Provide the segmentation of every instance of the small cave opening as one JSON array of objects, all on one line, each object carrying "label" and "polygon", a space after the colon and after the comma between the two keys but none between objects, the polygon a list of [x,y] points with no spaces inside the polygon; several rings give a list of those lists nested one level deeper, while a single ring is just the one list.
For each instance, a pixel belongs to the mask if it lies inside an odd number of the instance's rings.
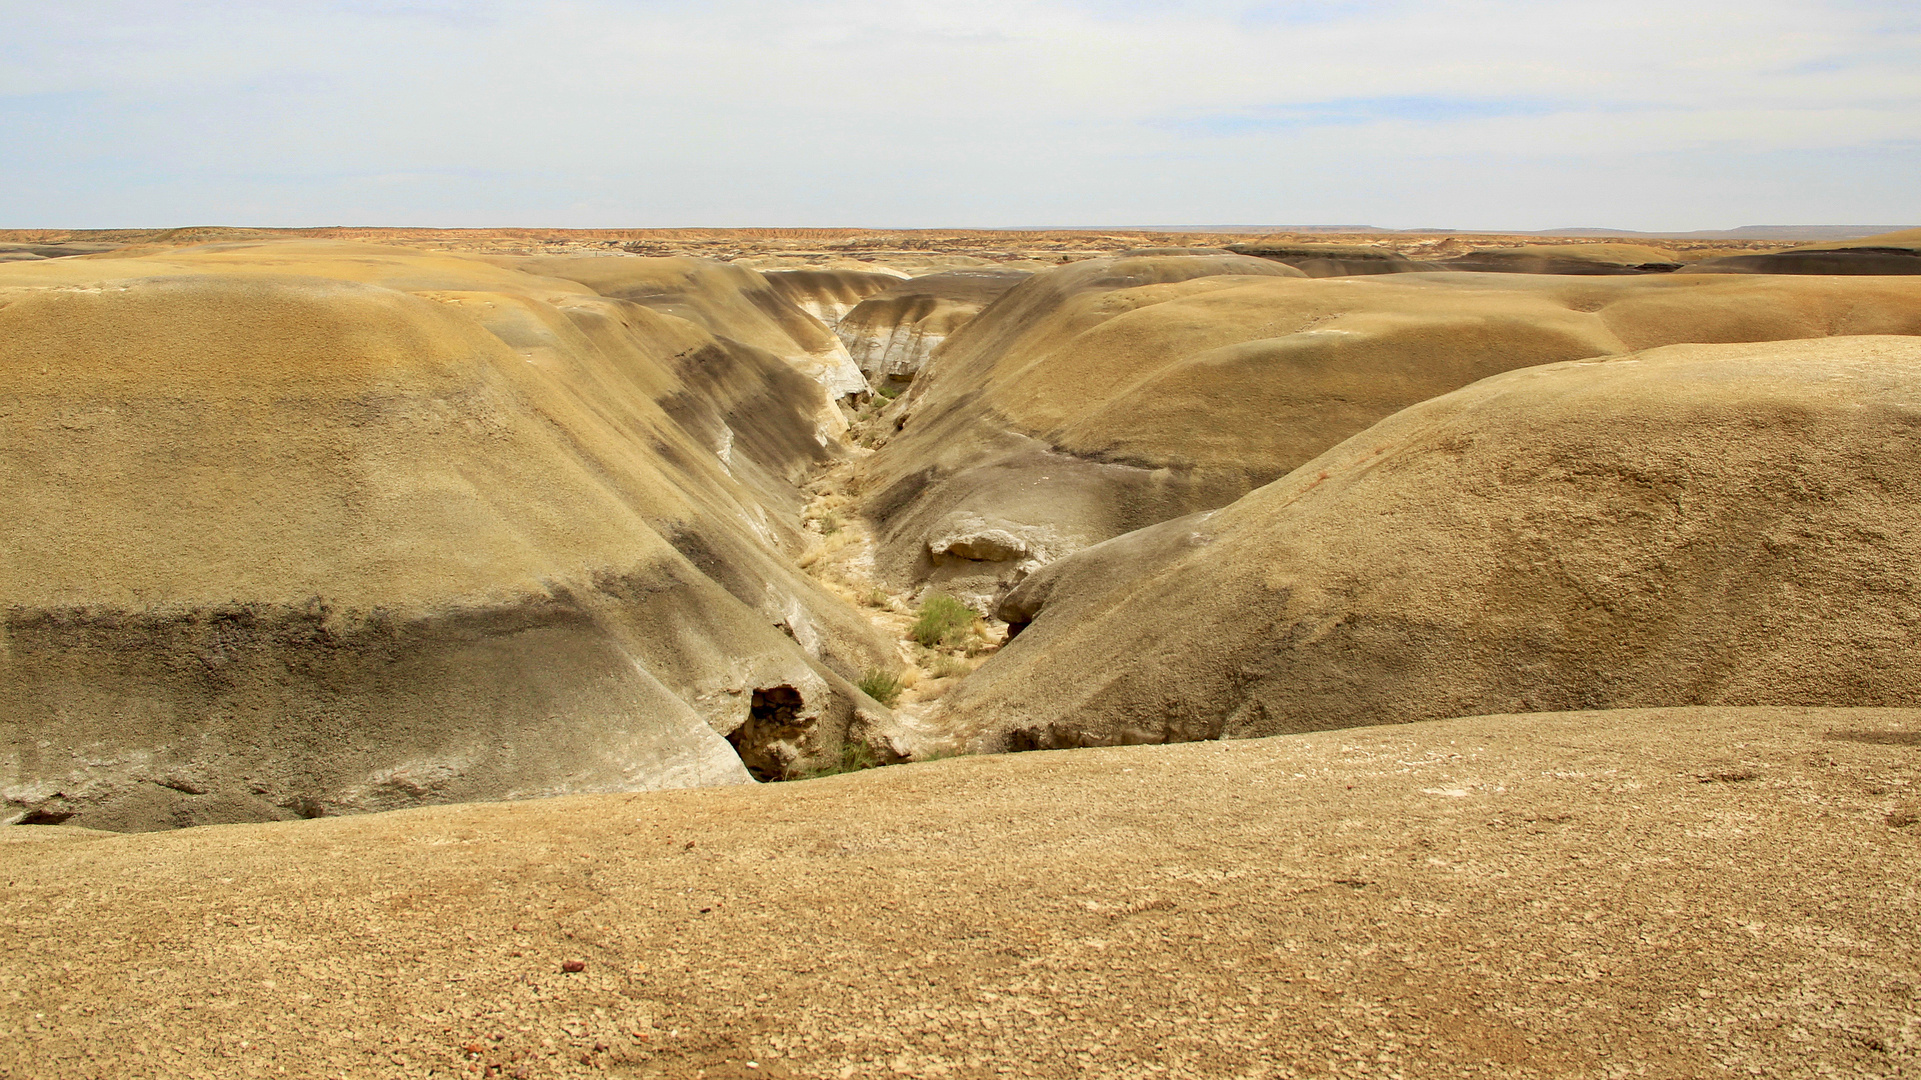
[{"label": "small cave opening", "polygon": [[766,688],[757,688],[752,692],[748,718],[737,729],[726,737],[751,775],[762,783],[787,779],[793,745],[806,730],[808,723],[802,716],[804,701],[798,689],[787,684]]},{"label": "small cave opening", "polygon": [[61,825],[76,815],[75,811],[69,811],[43,808],[32,811],[20,819],[16,824],[21,825]]}]

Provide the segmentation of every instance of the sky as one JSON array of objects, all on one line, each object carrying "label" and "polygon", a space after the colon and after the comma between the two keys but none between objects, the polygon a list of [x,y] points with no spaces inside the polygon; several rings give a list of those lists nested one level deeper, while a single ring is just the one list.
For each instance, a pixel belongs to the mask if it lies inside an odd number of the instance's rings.
[{"label": "sky", "polygon": [[711,0],[695,4],[642,0],[291,0],[61,4],[0,0],[0,228],[372,225],[462,227],[1357,225],[1521,230],[1584,226],[1660,231],[1776,224],[1921,224],[1921,5],[1911,0],[1328,0],[1300,3],[1114,0]]}]

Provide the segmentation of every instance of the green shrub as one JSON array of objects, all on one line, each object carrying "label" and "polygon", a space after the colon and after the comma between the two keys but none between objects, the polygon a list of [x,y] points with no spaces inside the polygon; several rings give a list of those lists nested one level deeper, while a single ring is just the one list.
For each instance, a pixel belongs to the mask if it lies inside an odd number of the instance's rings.
[{"label": "green shrub", "polygon": [[961,641],[977,617],[973,610],[954,598],[943,593],[936,592],[928,595],[922,602],[917,619],[911,630],[912,637],[923,646],[930,648],[940,645],[954,646]]},{"label": "green shrub", "polygon": [[884,705],[892,707],[898,699],[902,691],[902,684],[897,676],[882,669],[875,668],[868,670],[857,684],[858,688],[870,697]]}]

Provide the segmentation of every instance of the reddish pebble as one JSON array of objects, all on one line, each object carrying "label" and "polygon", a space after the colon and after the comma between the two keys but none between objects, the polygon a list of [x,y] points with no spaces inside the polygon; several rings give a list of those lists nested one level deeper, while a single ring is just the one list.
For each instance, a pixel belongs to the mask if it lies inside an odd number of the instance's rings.
[{"label": "reddish pebble", "polygon": [[584,971],[585,965],[584,961],[576,960],[567,960],[562,965],[562,971],[568,973],[578,973]]}]

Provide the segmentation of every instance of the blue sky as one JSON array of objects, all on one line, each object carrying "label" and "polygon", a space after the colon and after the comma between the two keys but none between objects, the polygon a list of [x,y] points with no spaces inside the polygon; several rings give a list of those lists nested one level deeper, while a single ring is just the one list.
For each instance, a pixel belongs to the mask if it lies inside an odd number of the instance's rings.
[{"label": "blue sky", "polygon": [[1860,0],[1612,0],[1608,3],[1327,0],[1310,3],[948,0],[467,2],[460,0],[56,4],[0,1],[0,227],[374,224],[464,226],[1355,224],[1525,229],[1583,225],[1660,230],[1798,223],[1921,224],[1921,4]]}]

